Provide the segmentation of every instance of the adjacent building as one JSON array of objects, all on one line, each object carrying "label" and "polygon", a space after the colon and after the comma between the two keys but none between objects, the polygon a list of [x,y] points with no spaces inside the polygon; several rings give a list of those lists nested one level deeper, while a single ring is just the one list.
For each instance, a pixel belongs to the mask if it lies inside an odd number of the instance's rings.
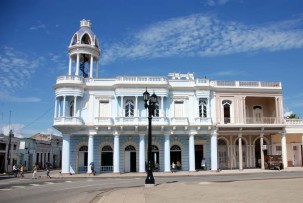
[{"label": "adjacent building", "polygon": [[[282,86],[280,82],[244,81],[220,81],[203,78],[195,78],[194,74],[169,73],[167,77],[151,76],[119,76],[115,78],[98,78],[98,64],[101,54],[99,43],[97,37],[92,31],[91,23],[84,19],[80,23],[80,29],[73,35],[68,49],[69,57],[69,65],[66,75],[58,77],[54,87],[55,97],[54,127],[63,133],[62,164],[62,173],[85,173],[90,172],[89,164],[93,162],[97,172],[111,172],[115,173],[134,172],[145,172],[145,166],[147,159],[147,111],[144,106],[143,94],[146,90],[157,95],[158,99],[156,106],[155,115],[152,120],[152,150],[153,160],[159,167],[159,171],[170,172],[172,162],[179,164],[178,170],[189,171],[201,170],[202,159],[206,164],[206,169],[211,170],[225,169],[264,168],[264,155],[269,154],[282,154],[284,167],[293,166],[302,166],[302,146],[303,124],[302,120],[296,120],[295,125],[283,118],[283,103]],[[295,161],[290,156],[295,150]]]}]

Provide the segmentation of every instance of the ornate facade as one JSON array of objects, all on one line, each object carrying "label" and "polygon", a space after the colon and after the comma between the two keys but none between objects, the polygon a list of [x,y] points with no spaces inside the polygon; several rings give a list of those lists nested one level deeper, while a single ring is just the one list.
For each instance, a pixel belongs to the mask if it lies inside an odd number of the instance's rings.
[{"label": "ornate facade", "polygon": [[72,38],[69,48],[69,61],[68,74],[64,76],[59,76],[54,87],[56,96],[55,100],[54,127],[63,133],[62,173],[85,173],[90,172],[89,163],[94,162],[96,172],[112,172],[116,173],[133,172],[145,172],[145,166],[147,158],[147,112],[144,107],[143,94],[145,90],[153,91],[158,97],[157,107],[152,122],[152,149],[153,159],[159,171],[169,172],[173,161],[179,170],[194,171],[201,169],[202,160],[205,160],[205,168],[209,170],[264,167],[264,155],[278,153],[275,149],[280,149],[285,167],[288,165],[286,132],[287,126],[283,117],[283,105],[282,86],[280,82],[217,81],[204,78],[195,78],[194,74],[171,73],[166,77],[144,76],[121,76],[114,78],[98,78],[98,63],[101,53],[96,35],[92,31],[90,22],[83,19],[80,23],[80,30],[76,32]]}]

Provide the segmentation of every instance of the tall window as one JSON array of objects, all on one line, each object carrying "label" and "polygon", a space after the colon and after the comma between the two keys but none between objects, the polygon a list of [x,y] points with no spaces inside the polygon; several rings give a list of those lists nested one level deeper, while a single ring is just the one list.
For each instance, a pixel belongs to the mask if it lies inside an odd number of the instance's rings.
[{"label": "tall window", "polygon": [[175,117],[184,117],[183,109],[184,107],[184,101],[175,101],[174,104],[174,113]]},{"label": "tall window", "polygon": [[134,101],[131,99],[127,99],[125,103],[125,117],[133,117],[134,115]]},{"label": "tall window", "polygon": [[229,100],[223,100],[222,103],[224,110],[224,121],[225,125],[227,123],[231,123],[231,114],[230,109],[232,102]]},{"label": "tall window", "polygon": [[206,118],[207,116],[207,99],[205,98],[200,98],[199,101],[199,117],[201,117]]},{"label": "tall window", "polygon": [[110,110],[111,110],[110,108],[109,101],[107,100],[101,100],[99,104],[99,117],[110,117]]},{"label": "tall window", "polygon": [[84,34],[84,35],[81,40],[81,44],[91,44],[91,42],[90,38],[88,34]]},{"label": "tall window", "polygon": [[262,107],[258,105],[257,105],[253,107],[253,113],[254,123],[262,123],[263,111]]},{"label": "tall window", "polygon": [[72,100],[71,102],[70,100],[69,109],[69,116],[72,117],[74,116],[74,100]]}]

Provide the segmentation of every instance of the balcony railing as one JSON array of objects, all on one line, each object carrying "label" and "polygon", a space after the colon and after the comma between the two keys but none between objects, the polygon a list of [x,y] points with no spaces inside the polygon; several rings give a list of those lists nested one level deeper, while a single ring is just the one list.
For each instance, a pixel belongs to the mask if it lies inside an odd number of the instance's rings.
[{"label": "balcony railing", "polygon": [[282,124],[282,121],[279,119],[275,117],[264,117],[260,118],[246,117],[246,123],[249,124]]},{"label": "balcony railing", "polygon": [[285,123],[288,125],[303,125],[303,119],[285,119]]},{"label": "balcony railing", "polygon": [[194,119],[196,124],[210,124],[211,122],[211,118],[205,117],[207,118],[198,117]]},{"label": "balcony railing", "polygon": [[170,118],[170,123],[173,125],[187,125],[189,124],[188,119],[187,117],[174,117]]},{"label": "balcony railing", "polygon": [[[135,125],[147,125],[148,121],[148,118],[146,117],[117,117],[115,118],[115,122],[116,124]],[[170,122],[169,121],[167,117],[153,117],[153,119],[152,121],[154,125],[160,124],[162,125],[166,125]]]},{"label": "balcony railing", "polygon": [[95,117],[95,124],[98,125],[112,125],[113,123],[113,121],[112,117]]},{"label": "balcony railing", "polygon": [[83,122],[82,118],[78,117],[56,117],[54,120],[54,125],[63,125],[61,124],[70,125],[82,125],[83,123]]},{"label": "balcony railing", "polygon": [[113,166],[100,166],[100,173],[113,172]]},{"label": "balcony railing", "polygon": [[264,88],[269,88],[267,87],[274,88],[281,88],[281,83],[279,82],[269,82],[251,81],[212,81],[212,83],[214,86],[221,87],[248,87],[257,88],[255,87]]},{"label": "balcony railing", "polygon": [[84,82],[84,78],[82,76],[70,75],[66,75],[64,76],[60,76],[58,77],[56,82],[57,84],[64,83],[82,83]]}]

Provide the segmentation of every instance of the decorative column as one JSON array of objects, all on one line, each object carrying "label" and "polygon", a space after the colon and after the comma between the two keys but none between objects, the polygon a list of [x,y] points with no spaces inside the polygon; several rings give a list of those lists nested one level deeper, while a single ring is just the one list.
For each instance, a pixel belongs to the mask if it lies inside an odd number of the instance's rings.
[{"label": "decorative column", "polygon": [[139,172],[141,172],[141,173],[145,172],[145,165],[146,167],[145,158],[145,135],[143,134],[138,136],[140,137],[139,145]]},{"label": "decorative column", "polygon": [[164,117],[164,102],[163,104],[164,100],[164,96],[161,96],[161,113],[160,117]]},{"label": "decorative column", "polygon": [[138,96],[135,96],[135,117],[139,117],[138,110]]},{"label": "decorative column", "polygon": [[90,63],[90,78],[94,77],[93,76],[93,57],[91,54]]},{"label": "decorative column", "polygon": [[287,168],[288,167],[287,158],[287,150],[286,137],[286,133],[284,129],[281,134],[281,141],[282,155],[282,159],[284,168]]},{"label": "decorative column", "polygon": [[218,161],[217,152],[218,154],[217,149],[217,134],[216,130],[213,130],[212,134],[211,135],[211,170],[218,170],[218,166],[217,159]]},{"label": "decorative column", "polygon": [[62,174],[70,174],[70,135],[68,135],[64,134],[63,136],[62,151]]},{"label": "decorative column", "polygon": [[78,53],[77,55],[77,59],[76,66],[76,70],[75,75],[78,76],[79,74],[79,63],[80,57]]},{"label": "decorative column", "polygon": [[58,106],[57,101],[57,96],[55,99],[55,105],[54,114],[54,118],[57,118],[57,110]]},{"label": "decorative column", "polygon": [[73,116],[76,117],[77,117],[76,112],[77,114],[76,108],[77,110],[77,96],[74,96],[74,107],[73,111],[74,109]]},{"label": "decorative column", "polygon": [[72,64],[72,60],[70,55],[69,62],[69,66],[68,75],[71,75]]},{"label": "decorative column", "polygon": [[121,113],[121,117],[124,117],[123,112],[123,96],[121,96],[121,107],[120,111]]},{"label": "decorative column", "polygon": [[189,137],[189,171],[195,171],[195,151],[194,138],[194,134],[190,134]]},{"label": "decorative column", "polygon": [[261,159],[261,169],[265,170],[263,169],[265,169],[264,162],[264,156],[263,145],[264,141],[263,138],[264,134],[262,132],[260,135],[260,145]]},{"label": "decorative column", "polygon": [[89,166],[91,162],[94,162],[94,148],[93,150],[94,146],[93,148],[94,142],[94,137],[93,135],[89,135],[88,142],[88,164],[87,173],[91,173],[91,168]]},{"label": "decorative column", "polygon": [[169,134],[165,134],[164,149],[164,172],[170,172],[170,136]]},{"label": "decorative column", "polygon": [[246,114],[246,97],[243,97],[243,118],[244,122],[242,123],[247,123]]},{"label": "decorative column", "polygon": [[239,170],[243,170],[243,159],[242,144],[242,135],[240,132],[238,135],[238,144],[239,148],[238,152],[239,156]]},{"label": "decorative column", "polygon": [[66,96],[64,96],[63,99],[63,117],[66,117]]},{"label": "decorative column", "polygon": [[113,171],[114,173],[118,173],[121,171],[119,170],[120,166],[119,168],[120,162],[120,156],[119,141],[119,135],[116,133],[114,136],[114,162]]}]

